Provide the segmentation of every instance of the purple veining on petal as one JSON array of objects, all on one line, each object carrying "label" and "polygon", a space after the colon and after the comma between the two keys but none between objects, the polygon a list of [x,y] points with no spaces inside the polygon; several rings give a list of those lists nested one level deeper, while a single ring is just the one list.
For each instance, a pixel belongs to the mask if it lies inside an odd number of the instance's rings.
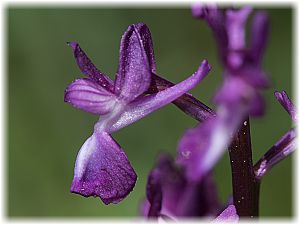
[{"label": "purple veining on petal", "polygon": [[294,122],[297,122],[297,112],[295,107],[291,100],[289,98],[286,92],[285,91],[279,92],[280,91],[275,91],[275,96],[278,101],[282,106],[288,113],[291,117]]},{"label": "purple veining on petal", "polygon": [[79,194],[86,197],[92,196],[99,197],[106,204],[119,202],[131,192],[135,184],[137,177],[129,162],[127,157],[124,152],[116,142],[112,138],[110,135],[104,132],[100,133],[95,132],[83,145],[78,154],[74,171],[74,177],[71,189],[71,192]]},{"label": "purple veining on petal", "polygon": [[121,41],[120,50],[120,57],[118,71],[116,75],[115,86],[115,92],[120,98],[126,102],[130,102],[145,92],[149,87],[151,80],[151,71],[147,55],[143,44],[143,40],[139,32],[141,31],[140,26],[136,27],[136,25],[131,25],[124,34]]},{"label": "purple veining on petal", "polygon": [[234,205],[230,205],[213,221],[216,223],[225,222],[228,223],[237,223],[239,220],[239,216],[237,214],[236,209]]},{"label": "purple veining on petal", "polygon": [[103,115],[109,113],[112,109],[115,103],[116,97],[112,93],[108,91],[97,83],[93,82],[90,78],[81,78],[73,82],[66,88],[65,93],[64,100],[70,104],[75,107],[94,114]]},{"label": "purple veining on petal", "polygon": [[82,50],[77,42],[68,42],[68,44],[73,50],[74,56],[79,67],[82,73],[88,76],[100,85],[112,92],[113,92],[114,89],[113,82],[109,77],[104,74],[99,70],[96,67],[88,57],[84,51]]},{"label": "purple veining on petal", "polygon": [[110,130],[108,131],[109,133],[114,132],[142,118],[160,108],[170,103],[188,91],[196,86],[209,72],[211,68],[207,61],[208,60],[204,60],[199,67],[197,72],[190,77],[183,81],[175,85],[157,93],[146,96],[142,96],[138,98],[126,106],[128,107],[125,111],[116,122],[112,125]]}]

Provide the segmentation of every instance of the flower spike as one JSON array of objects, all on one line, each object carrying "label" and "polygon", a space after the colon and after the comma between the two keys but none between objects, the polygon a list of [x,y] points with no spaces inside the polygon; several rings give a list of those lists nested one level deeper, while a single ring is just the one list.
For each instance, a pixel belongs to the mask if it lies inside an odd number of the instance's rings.
[{"label": "flower spike", "polygon": [[[215,96],[214,101],[217,105],[216,116],[203,122],[195,128],[187,130],[179,142],[178,151],[177,162],[181,165],[185,167],[188,178],[194,181],[201,180],[214,166],[229,146],[234,135],[242,125],[248,115],[259,116],[264,113],[264,101],[261,95],[260,90],[266,87],[268,83],[264,73],[260,67],[261,58],[254,61],[250,53],[256,52],[260,56],[265,45],[264,38],[251,40],[253,50],[246,49],[245,30],[246,22],[252,10],[250,7],[244,7],[238,10],[230,9],[222,11],[214,5],[205,6],[201,5],[195,5],[192,9],[192,13],[198,18],[203,19],[209,24],[216,38],[224,69],[224,81]],[[258,16],[253,26],[253,30],[259,30],[266,26],[265,19]]]}]

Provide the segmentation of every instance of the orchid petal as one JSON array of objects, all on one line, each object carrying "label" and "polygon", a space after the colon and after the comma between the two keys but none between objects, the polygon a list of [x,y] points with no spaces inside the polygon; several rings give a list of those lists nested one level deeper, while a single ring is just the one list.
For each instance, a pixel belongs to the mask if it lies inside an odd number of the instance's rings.
[{"label": "orchid petal", "polygon": [[113,92],[114,87],[113,86],[113,81],[107,76],[97,69],[96,67],[88,57],[85,52],[81,49],[78,43],[74,42],[68,42],[68,44],[73,50],[74,56],[79,67],[82,73],[88,76],[101,86],[112,92]]},{"label": "orchid petal", "polygon": [[252,10],[252,8],[248,6],[244,7],[239,10],[227,10],[226,13],[226,26],[229,39],[229,48],[232,50],[240,50],[244,48],[245,48],[245,25],[247,21],[247,19]]},{"label": "orchid petal", "polygon": [[82,78],[75,81],[68,86],[65,91],[65,95],[64,100],[70,104],[75,107],[91,113],[102,115],[109,113],[112,109],[116,101],[116,97],[112,93],[108,91],[103,87],[94,82],[88,78]]},{"label": "orchid petal", "polygon": [[281,92],[275,91],[275,96],[278,101],[289,114],[294,122],[297,122],[297,112],[295,107],[291,100],[289,98],[286,92],[284,91]]},{"label": "orchid petal", "polygon": [[181,200],[184,194],[185,189],[187,185],[187,182],[184,176],[184,174],[174,162],[173,157],[167,154],[163,154],[159,156],[159,157],[155,170],[159,171],[160,179],[161,179],[160,183],[162,191],[163,198],[162,199],[162,206],[161,213],[166,215],[171,218],[179,216],[177,211],[181,204]]},{"label": "orchid petal", "polygon": [[185,217],[208,216],[215,215],[220,206],[215,185],[213,180],[211,174],[207,174],[204,179],[198,182],[190,182],[184,175],[183,169],[174,163],[174,161],[170,155],[161,154],[159,158],[157,165],[151,172],[148,178],[147,191],[147,197],[149,201],[144,202],[142,210],[143,215],[148,215],[159,216],[164,215],[172,219],[180,217]]},{"label": "orchid petal", "polygon": [[217,116],[207,120],[200,124],[195,128],[187,130],[179,143],[178,152],[178,163],[186,168],[186,173],[188,178],[194,181],[201,179],[206,173],[210,171],[224,153],[229,145],[233,135],[237,130],[246,116],[250,113],[255,115],[263,113],[264,105],[262,99],[257,91],[243,79],[238,76],[225,76],[224,83],[214,98],[218,105]]},{"label": "orchid petal", "polygon": [[249,115],[254,116],[263,116],[265,112],[265,101],[263,97],[263,96],[258,93],[256,93],[256,94],[250,105],[249,114]]},{"label": "orchid petal", "polygon": [[240,70],[234,71],[235,72],[231,75],[234,76],[238,76],[245,80],[245,82],[257,89],[266,88],[270,86],[269,81],[265,73],[260,66],[254,65],[251,61],[251,64],[249,63],[243,66]]},{"label": "orchid petal", "polygon": [[247,21],[247,19],[252,10],[251,7],[243,7],[242,9],[238,10],[227,10],[226,13],[226,28],[228,39],[228,47],[230,51],[227,57],[227,62],[231,68],[236,68],[240,67],[243,63],[244,59],[243,60],[243,55],[240,51],[244,49],[245,47],[245,25]]},{"label": "orchid petal", "polygon": [[196,181],[200,180],[214,165],[210,165],[206,168],[204,168],[204,161],[206,154],[214,154],[214,152],[207,152],[211,145],[213,132],[215,130],[216,124],[215,120],[210,119],[194,128],[187,130],[184,134],[179,143],[178,150],[177,163],[182,166],[186,167],[186,173],[187,177],[191,180]]},{"label": "orchid petal", "polygon": [[109,132],[114,132],[142,118],[156,110],[170,103],[188,91],[193,88],[207,75],[211,68],[207,61],[208,60],[204,60],[199,67],[197,72],[187,79],[173,86],[166,89],[155,94],[150,95],[141,97],[134,101],[129,104],[128,108],[112,126]]},{"label": "orchid petal", "polygon": [[177,162],[186,168],[186,174],[188,178],[194,181],[200,180],[205,174],[211,170],[224,153],[231,141],[233,135],[239,127],[248,109],[240,104],[233,109],[223,106],[219,106],[216,117],[207,120],[201,124],[194,128],[187,130],[181,139],[178,146],[178,155]]},{"label": "orchid petal", "polygon": [[284,159],[293,152],[294,152],[297,146],[297,137],[295,129],[291,129],[279,139],[264,155],[255,165],[254,170],[255,168],[255,174],[257,179],[261,179],[266,173],[270,171],[271,168],[279,162]]},{"label": "orchid petal", "polygon": [[79,151],[76,161],[73,183],[72,182],[71,192],[79,194],[87,197],[92,196],[99,197],[106,204],[119,202],[131,192],[135,184],[137,178],[136,174],[130,164],[127,157],[124,152],[116,142],[112,138],[110,135],[104,132],[100,133],[95,132],[84,144]]},{"label": "orchid petal", "polygon": [[162,205],[162,188],[161,184],[162,180],[163,179],[161,175],[162,175],[159,169],[154,169],[150,174],[148,177],[146,192],[148,203],[149,201],[149,205],[147,216],[150,217],[158,217],[160,214],[161,209]]},{"label": "orchid petal", "polygon": [[252,80],[250,76],[246,77],[246,76],[241,78],[238,76],[231,75],[229,76],[225,76],[225,78],[222,86],[215,95],[214,100],[218,105],[223,105],[228,108],[231,112],[235,112],[236,115],[238,111],[248,111],[249,114],[253,116],[259,116],[264,113],[265,105],[264,100],[259,93],[254,85],[251,81],[255,82],[257,81]]},{"label": "orchid petal", "polygon": [[139,23],[134,25],[136,29],[136,30],[139,34],[142,41],[143,47],[147,56],[148,62],[151,69],[151,72],[154,73],[156,72],[156,64],[155,60],[153,44],[151,34],[149,29],[146,24],[142,23]]},{"label": "orchid petal", "polygon": [[130,102],[145,92],[149,87],[151,80],[151,71],[148,58],[143,43],[143,39],[139,30],[141,30],[141,26],[137,25],[131,25],[124,34],[121,41],[120,50],[120,57],[118,71],[116,75],[115,86],[115,92],[119,97],[121,99],[126,102]]},{"label": "orchid petal", "polygon": [[200,3],[194,3],[192,7],[192,15],[196,18],[204,19],[208,24],[212,30],[214,34],[218,47],[222,61],[222,62],[226,62],[226,54],[228,47],[228,38],[224,22],[224,16],[222,12],[218,8],[215,4],[204,5]]},{"label": "orchid petal", "polygon": [[229,205],[214,221],[214,222],[219,223],[221,222],[236,223],[239,221],[239,216],[237,214],[236,209],[234,205]]},{"label": "orchid petal", "polygon": [[267,14],[264,12],[259,12],[254,15],[252,25],[251,31],[250,46],[251,56],[255,63],[257,64],[261,64],[262,58],[263,55],[267,44],[269,29],[269,22]]}]

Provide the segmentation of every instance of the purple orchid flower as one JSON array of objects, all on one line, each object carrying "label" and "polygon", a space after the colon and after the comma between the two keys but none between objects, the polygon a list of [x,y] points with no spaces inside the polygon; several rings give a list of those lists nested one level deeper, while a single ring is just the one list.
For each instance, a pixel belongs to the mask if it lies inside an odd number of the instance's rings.
[{"label": "purple orchid flower", "polygon": [[150,173],[148,177],[148,181],[146,190],[147,198],[141,205],[141,214],[145,217],[151,219],[159,219],[177,221],[183,218],[194,218],[199,217],[207,219],[213,219],[212,222],[230,222],[235,223],[239,221],[239,217],[231,199],[227,204],[227,206],[221,206],[218,196],[216,186],[214,182],[212,174],[208,174],[199,182],[194,183],[189,181],[184,172],[185,169],[174,163],[171,156],[162,154],[159,158],[156,166]]},{"label": "purple orchid flower", "polygon": [[[238,10],[229,9],[222,13],[215,5],[205,6],[197,4],[192,9],[193,15],[201,19],[205,19],[212,29],[215,35],[224,68],[224,80],[222,85],[216,94],[214,100],[217,105],[216,116],[209,119],[200,124],[195,128],[186,131],[179,143],[177,162],[181,165],[186,167],[186,172],[189,179],[196,181],[201,180],[213,167],[223,154],[228,146],[231,142],[233,136],[240,127],[243,122],[247,125],[246,119],[248,115],[259,116],[263,114],[264,110],[264,101],[259,92],[259,90],[268,86],[268,82],[261,68],[262,55],[266,44],[268,25],[267,18],[264,13],[257,13],[254,18],[250,43],[250,48],[246,49],[245,36],[245,26],[247,19],[251,12],[251,7],[244,7]],[[263,30],[263,37],[258,37],[252,33],[259,30]]]},{"label": "purple orchid flower", "polygon": [[221,206],[218,196],[216,187],[213,179],[212,174],[208,174],[201,182],[190,182],[185,175],[184,169],[175,163],[170,155],[162,154],[159,158],[156,166],[150,173],[148,177],[147,190],[146,188],[147,199],[143,202],[141,210],[142,215],[149,218],[167,218],[173,220],[177,220],[178,218],[197,217],[215,217],[220,212]]},{"label": "purple orchid flower", "polygon": [[95,124],[92,136],[88,138],[81,148],[77,156],[74,172],[74,177],[71,189],[71,192],[80,194],[86,197],[92,196],[99,197],[106,204],[119,202],[131,192],[136,182],[137,176],[130,163],[125,153],[112,137],[112,133],[142,118],[156,110],[168,104],[188,91],[196,86],[209,72],[210,66],[206,60],[202,62],[196,73],[180,83],[166,89],[150,95],[144,95],[149,88],[152,77],[151,73],[156,71],[151,36],[149,29],[145,24],[139,23],[128,27],[122,38],[120,48],[120,59],[115,81],[114,82],[107,76],[95,67],[95,66],[76,42],[70,42],[69,45],[73,49],[75,58],[82,73],[89,77],[79,79],[70,84],[65,91],[65,101],[75,107],[94,114],[101,116],[98,122]]}]

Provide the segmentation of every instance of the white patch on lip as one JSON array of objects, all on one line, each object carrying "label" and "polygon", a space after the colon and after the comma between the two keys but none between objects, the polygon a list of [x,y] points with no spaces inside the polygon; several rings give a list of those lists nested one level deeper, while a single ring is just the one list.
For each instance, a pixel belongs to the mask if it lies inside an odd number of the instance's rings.
[{"label": "white patch on lip", "polygon": [[92,136],[88,138],[82,146],[77,156],[74,172],[74,176],[80,178],[81,178],[84,172],[88,162],[91,156],[96,149],[97,147],[96,139],[93,134]]}]

